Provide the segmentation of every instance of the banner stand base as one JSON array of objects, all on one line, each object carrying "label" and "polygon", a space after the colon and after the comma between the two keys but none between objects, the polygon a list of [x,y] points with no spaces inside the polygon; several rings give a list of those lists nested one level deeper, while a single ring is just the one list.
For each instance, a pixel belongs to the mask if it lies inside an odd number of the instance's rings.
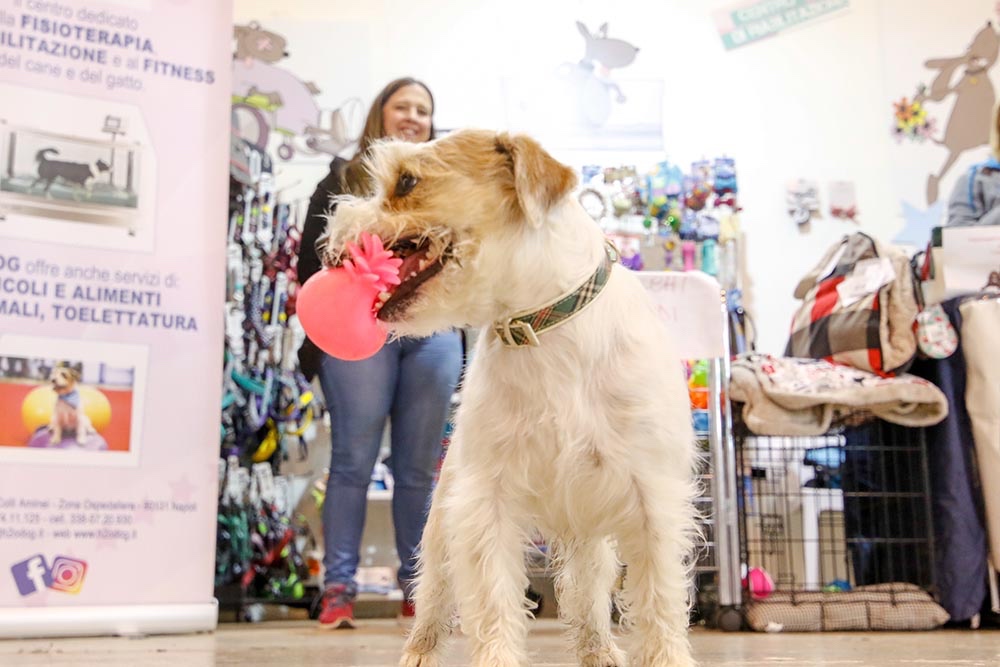
[{"label": "banner stand base", "polygon": [[6,608],[0,608],[0,637],[6,638],[105,636],[135,636],[161,634],[179,634],[215,631],[218,621],[218,602],[213,599],[211,603],[184,604],[97,606]]}]

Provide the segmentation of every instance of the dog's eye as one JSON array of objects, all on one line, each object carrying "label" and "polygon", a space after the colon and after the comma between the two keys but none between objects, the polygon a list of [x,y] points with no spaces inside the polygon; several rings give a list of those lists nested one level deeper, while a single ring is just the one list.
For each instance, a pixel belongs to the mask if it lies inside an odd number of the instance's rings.
[{"label": "dog's eye", "polygon": [[395,188],[394,195],[396,197],[404,197],[412,191],[419,181],[419,179],[410,173],[404,172],[399,177]]}]

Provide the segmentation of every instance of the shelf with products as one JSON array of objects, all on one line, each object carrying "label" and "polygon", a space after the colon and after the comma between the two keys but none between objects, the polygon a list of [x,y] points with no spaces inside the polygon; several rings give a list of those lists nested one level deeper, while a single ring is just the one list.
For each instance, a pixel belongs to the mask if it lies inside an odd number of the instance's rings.
[{"label": "shelf with products", "polygon": [[[223,394],[220,429],[220,459],[219,534],[228,536],[217,543],[216,595],[222,606],[239,609],[244,620],[258,620],[259,613],[249,611],[264,603],[307,607],[312,600],[317,561],[305,555],[316,544],[293,504],[280,511],[283,486],[294,482],[278,474],[284,462],[303,460],[323,411],[313,388],[300,371],[296,352],[303,336],[295,321],[297,282],[295,271],[301,237],[297,223],[298,206],[279,199],[270,156],[234,133],[231,138],[229,204],[227,235]],[[269,500],[251,492],[257,479],[280,490]]]},{"label": "shelf with products", "polygon": [[700,271],[715,278],[725,292],[730,320],[731,351],[735,354],[744,352],[753,345],[747,338],[747,315],[744,304],[743,286],[745,273],[739,189],[735,159],[725,156],[696,160],[686,168],[668,160],[660,161],[644,172],[633,165],[585,165],[580,168],[581,176],[576,198],[622,252],[621,263],[631,269],[642,271]]}]

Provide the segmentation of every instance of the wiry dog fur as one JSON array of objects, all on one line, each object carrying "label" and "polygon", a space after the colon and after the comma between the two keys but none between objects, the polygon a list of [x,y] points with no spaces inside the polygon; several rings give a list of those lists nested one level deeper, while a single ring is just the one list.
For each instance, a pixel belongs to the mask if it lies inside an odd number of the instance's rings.
[{"label": "wiry dog fur", "polygon": [[635,637],[632,664],[643,667],[692,666],[687,637],[689,564],[695,528],[692,500],[695,457],[687,390],[668,335],[637,279],[618,264],[602,294],[576,318],[540,336],[540,347],[504,348],[490,327],[494,321],[541,306],[578,286],[594,272],[604,257],[604,235],[571,195],[576,176],[529,138],[467,129],[428,144],[387,143],[377,146],[370,167],[378,185],[371,200],[340,199],[326,248],[326,263],[338,263],[343,243],[366,231],[379,234],[387,244],[414,236],[430,241],[430,257],[445,257],[441,271],[423,283],[409,299],[380,315],[396,334],[420,336],[458,325],[483,328],[462,391],[453,440],[433,500],[421,547],[421,571],[416,594],[417,617],[400,664],[406,667],[436,667],[457,610],[477,667],[527,666],[524,547],[534,527],[548,538],[556,558],[559,609],[567,625],[581,666],[624,667],[628,661],[612,639],[611,600],[622,562],[627,567],[621,607]]}]

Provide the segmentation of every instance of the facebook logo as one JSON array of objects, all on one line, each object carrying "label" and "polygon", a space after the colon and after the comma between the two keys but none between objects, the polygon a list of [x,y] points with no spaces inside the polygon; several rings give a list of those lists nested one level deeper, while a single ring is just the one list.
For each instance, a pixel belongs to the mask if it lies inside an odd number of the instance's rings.
[{"label": "facebook logo", "polygon": [[19,592],[23,596],[29,595],[38,591],[52,586],[51,571],[42,555],[37,554],[11,566],[11,571]]}]

